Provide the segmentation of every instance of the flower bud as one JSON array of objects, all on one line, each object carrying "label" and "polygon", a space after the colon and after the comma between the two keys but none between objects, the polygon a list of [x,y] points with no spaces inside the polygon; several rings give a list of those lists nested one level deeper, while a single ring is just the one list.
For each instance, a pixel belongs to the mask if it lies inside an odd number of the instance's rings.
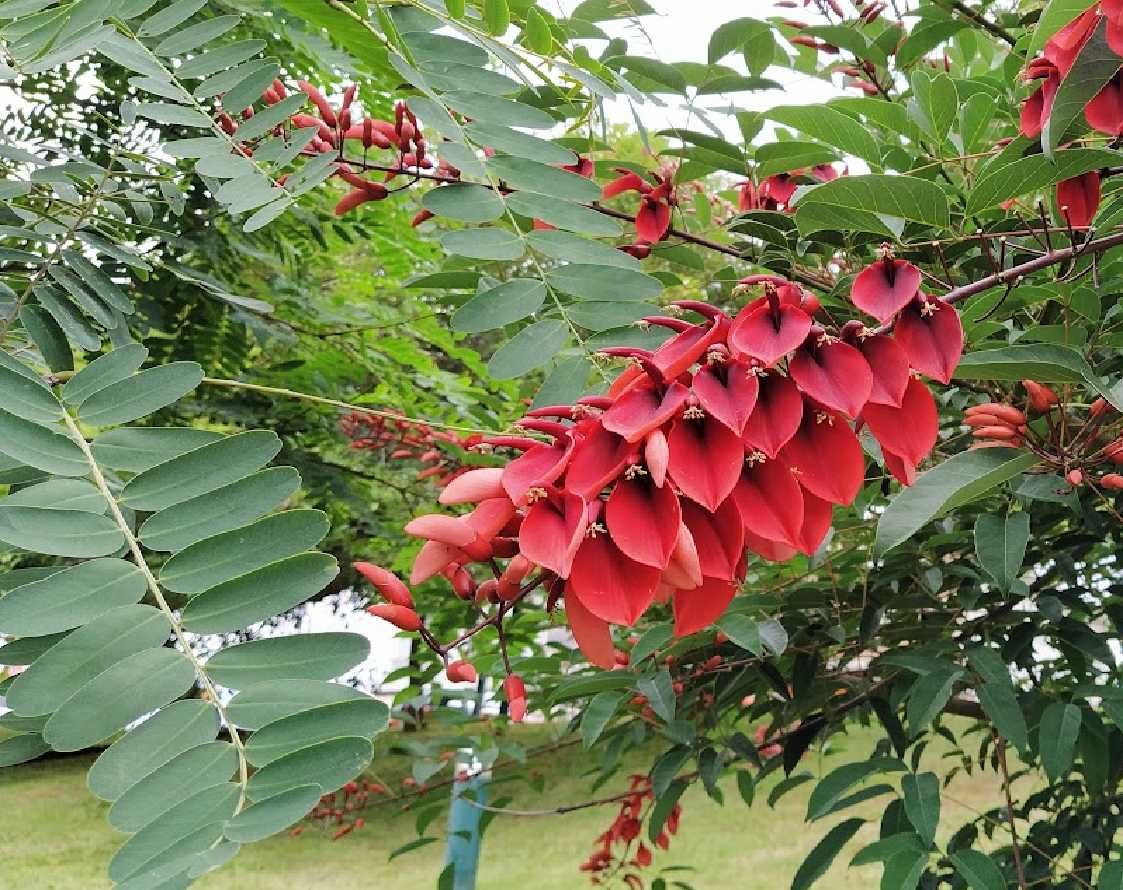
[{"label": "flower bud", "polygon": [[1027,392],[1029,408],[1036,413],[1045,413],[1058,404],[1060,400],[1057,394],[1051,388],[1029,379],[1020,381]]},{"label": "flower bud", "polygon": [[1074,469],[1067,472],[1065,478],[1072,486],[1076,487],[1082,484],[1084,477],[1082,471],[1078,469]]},{"label": "flower bud", "polygon": [[523,721],[526,711],[526,694],[524,682],[518,674],[511,674],[504,680],[504,691],[509,707],[509,714],[512,721],[517,723]]},{"label": "flower bud", "polygon": [[354,569],[370,582],[383,597],[392,604],[413,610],[414,604],[410,591],[406,586],[396,575],[381,567],[367,562],[357,562],[353,564]]},{"label": "flower bud", "polygon": [[476,682],[477,678],[477,672],[473,665],[467,661],[461,660],[450,663],[446,669],[446,675],[451,682]]},{"label": "flower bud", "polygon": [[1110,491],[1123,491],[1123,475],[1114,473],[1104,475],[1100,480],[1101,487]]},{"label": "flower bud", "polygon": [[366,611],[370,614],[385,620],[402,630],[409,632],[416,632],[421,628],[422,624],[420,617],[411,609],[400,605],[390,604],[377,604],[368,607]]}]

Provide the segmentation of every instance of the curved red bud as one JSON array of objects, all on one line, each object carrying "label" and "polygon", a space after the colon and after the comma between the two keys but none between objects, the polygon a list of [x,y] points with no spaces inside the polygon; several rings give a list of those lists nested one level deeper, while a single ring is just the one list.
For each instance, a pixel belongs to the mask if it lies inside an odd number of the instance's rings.
[{"label": "curved red bud", "polygon": [[688,500],[681,502],[683,522],[689,532],[697,553],[702,576],[730,580],[735,576],[744,546],[745,532],[741,517],[734,501],[731,497],[721,505],[716,512],[710,512]]},{"label": "curved red bud", "polygon": [[597,424],[593,431],[575,446],[566,471],[564,486],[588,501],[598,495],[607,484],[622,472],[637,448],[615,433]]},{"label": "curved red bud", "polygon": [[954,307],[938,297],[924,297],[919,300],[914,300],[902,313],[896,324],[894,337],[904,350],[912,367],[923,374],[944,383],[950,382],[963,350],[963,331],[959,317]]},{"label": "curved red bud", "polygon": [[743,432],[757,401],[759,386],[758,378],[749,364],[741,361],[729,360],[723,363],[706,364],[695,373],[691,387],[701,407],[721,423],[740,436]]},{"label": "curved red bud", "polygon": [[676,544],[677,531],[681,524],[681,512],[678,497],[669,486],[657,487],[649,480],[642,477],[628,478],[626,474],[616,484],[604,510],[604,520],[615,543],[626,555],[638,562],[657,567],[661,572],[668,564]]},{"label": "curved red bud", "polygon": [[1056,185],[1056,202],[1062,216],[1072,227],[1081,228],[1089,226],[1099,207],[1101,194],[1101,181],[1099,172],[1094,170],[1060,182]]},{"label": "curved red bud", "polygon": [[787,466],[780,460],[766,460],[746,463],[732,496],[746,530],[758,536],[793,545],[798,543],[804,519],[803,497],[801,487]]},{"label": "curved red bud", "polygon": [[564,599],[567,622],[581,652],[589,662],[605,670],[613,670],[616,666],[616,652],[609,624],[589,611],[574,592],[567,591]]},{"label": "curved red bud", "polygon": [[510,559],[501,575],[497,580],[496,594],[501,601],[508,601],[516,599],[520,591],[521,585],[535,565],[524,555],[518,554]]},{"label": "curved red bud", "polygon": [[705,354],[709,347],[722,340],[726,329],[726,318],[719,313],[707,324],[692,325],[686,330],[663,343],[652,356],[652,364],[660,370],[666,379],[673,380],[687,370]]},{"label": "curved red bud", "polygon": [[732,322],[729,337],[729,345],[738,352],[758,359],[766,366],[770,366],[802,344],[810,330],[812,322],[810,316],[794,305],[783,303],[774,308],[766,304],[745,307]]},{"label": "curved red bud", "polygon": [[654,383],[639,383],[623,393],[601,418],[604,428],[623,437],[629,443],[638,442],[646,437],[649,432],[663,425],[678,413],[689,394],[689,390],[677,381],[665,388]]},{"label": "curved red bud", "polygon": [[621,168],[622,175],[606,184],[602,190],[602,198],[610,199],[628,191],[635,191],[645,194],[651,191],[652,186],[643,179],[637,173]]},{"label": "curved red bud", "polygon": [[450,663],[446,669],[446,675],[451,682],[476,682],[478,677],[475,667],[469,662],[461,660]]},{"label": "curved red bud", "polygon": [[565,492],[541,498],[528,509],[519,532],[520,551],[531,561],[564,577],[570,574],[574,557],[583,540],[588,524],[588,510],[585,501],[574,493]]},{"label": "curved red bud", "polygon": [[887,257],[869,265],[856,276],[851,287],[851,299],[859,309],[885,323],[907,305],[918,292],[921,282],[921,272],[916,266],[904,260]]},{"label": "curved red bud", "polygon": [[1030,409],[1037,413],[1044,413],[1059,404],[1060,400],[1056,392],[1049,387],[1032,380],[1021,380],[1023,386],[1026,390]]},{"label": "curved red bud", "polygon": [[873,374],[861,352],[849,344],[835,340],[807,349],[801,349],[789,360],[789,374],[804,393],[826,406],[842,412],[852,418],[857,416],[865,405],[873,386]]},{"label": "curved red bud", "polygon": [[863,416],[868,427],[883,448],[899,456],[906,462],[915,467],[930,453],[937,439],[939,425],[938,410],[934,399],[927,386],[915,378],[911,377],[900,407],[872,404],[867,405]]},{"label": "curved red bud", "polygon": [[504,694],[508,704],[508,713],[512,721],[517,723],[522,722],[525,716],[527,706],[525,685],[521,677],[516,674],[509,674],[504,681]]},{"label": "curved red bud", "polygon": [[412,536],[440,542],[456,547],[463,547],[475,541],[476,533],[460,517],[437,513],[418,517],[406,524],[404,528],[405,533]]},{"label": "curved red bud", "polygon": [[709,415],[701,419],[689,419],[682,417],[675,421],[668,436],[669,461],[668,472],[683,494],[701,504],[712,512],[728,497],[740,476],[744,453],[744,446],[739,435]]},{"label": "curved red bud", "polygon": [[367,562],[355,562],[352,567],[375,587],[378,592],[390,603],[412,609],[414,605],[411,593],[404,583],[393,573],[377,565]]},{"label": "curved red bud", "polygon": [[470,561],[469,556],[460,548],[437,541],[429,540],[423,545],[416,556],[411,571],[409,580],[410,584],[416,586],[440,573],[451,563],[455,562],[459,563]]},{"label": "curved red bud", "polygon": [[689,590],[676,590],[673,598],[674,636],[682,637],[709,627],[725,612],[737,590],[737,585],[730,581],[718,578],[706,578],[699,587]]},{"label": "curved red bud", "polygon": [[450,505],[468,503],[477,503],[485,499],[505,497],[505,491],[502,484],[503,468],[486,467],[470,470],[455,477],[442,490],[438,499],[441,504]]},{"label": "curved red bud", "polygon": [[303,80],[298,80],[297,83],[299,89],[305,93],[317,108],[324,122],[331,127],[335,127],[337,123],[337,119],[334,110],[330,104],[320,91],[309,83]]},{"label": "curved red bud", "polygon": [[422,625],[420,617],[411,609],[403,606],[392,604],[378,604],[370,606],[365,610],[370,614],[387,621],[401,630],[409,632],[415,632],[420,629]]},{"label": "curved red bud", "polygon": [[669,562],[661,577],[661,583],[679,590],[689,590],[701,585],[703,581],[700,559],[692,534],[684,522],[680,522],[676,537],[676,543]]},{"label": "curved red bud", "polygon": [[893,338],[882,333],[857,339],[856,347],[863,355],[872,373],[872,386],[868,401],[877,404],[884,405],[899,406],[910,378],[909,358],[901,347]]},{"label": "curved red bud", "polygon": [[651,432],[645,440],[644,449],[644,461],[655,485],[661,488],[664,484],[669,460],[669,449],[666,437],[662,430],[656,429]]},{"label": "curved red bud", "polygon": [[761,450],[768,458],[775,458],[783,447],[798,430],[804,410],[804,402],[797,386],[788,376],[772,373],[760,378],[757,402],[744,430],[744,441],[749,450]]},{"label": "curved red bud", "polygon": [[808,404],[798,431],[781,451],[780,458],[796,472],[799,483],[813,494],[832,503],[847,505],[852,503],[863,483],[865,463],[861,445],[842,415]]}]

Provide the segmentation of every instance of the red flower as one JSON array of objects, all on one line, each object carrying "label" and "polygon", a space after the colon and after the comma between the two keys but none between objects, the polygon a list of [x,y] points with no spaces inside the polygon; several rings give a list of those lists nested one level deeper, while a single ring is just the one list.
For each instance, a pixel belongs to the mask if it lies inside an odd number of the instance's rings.
[{"label": "red flower", "polygon": [[789,374],[803,392],[823,405],[842,412],[853,419],[860,413],[870,394],[873,384],[872,372],[861,352],[843,341],[829,337],[820,329],[813,328],[804,346],[789,360]]},{"label": "red flower", "polygon": [[733,321],[730,332],[730,344],[736,351],[757,359],[766,366],[773,365],[804,342],[812,324],[810,316],[791,302],[782,302],[777,289],[766,285],[766,294],[764,300],[746,305]]},{"label": "red flower", "polygon": [[921,275],[919,268],[904,260],[891,258],[886,250],[886,256],[863,269],[854,279],[849,296],[857,307],[883,323],[887,322],[903,308],[916,294],[920,287]]},{"label": "red flower", "polygon": [[858,439],[841,415],[812,404],[806,404],[800,428],[780,453],[780,459],[786,463],[797,473],[800,484],[814,495],[832,503],[845,505],[852,503],[861,487],[864,477],[865,460]]},{"label": "red flower", "polygon": [[770,458],[775,458],[786,443],[792,438],[799,427],[804,409],[804,404],[798,388],[791,378],[777,373],[764,375],[760,380],[757,402],[744,431],[744,440],[748,449],[761,451]]},{"label": "red flower", "polygon": [[963,350],[963,330],[957,313],[952,306],[939,298],[921,294],[903,311],[895,327],[894,336],[907,355],[911,366],[922,373],[943,383],[949,383]]},{"label": "red flower", "polygon": [[1076,228],[1083,228],[1089,226],[1099,207],[1101,194],[1101,179],[1098,171],[1089,171],[1079,176],[1058,182],[1056,189],[1056,200],[1059,211],[1068,224]]},{"label": "red flower", "polygon": [[1089,125],[1098,131],[1109,135],[1116,136],[1123,134],[1123,73],[1117,72],[1112,78],[1084,108],[1085,117]]},{"label": "red flower", "polygon": [[870,430],[880,443],[883,449],[898,456],[907,463],[915,467],[930,453],[937,439],[939,421],[937,407],[929,389],[919,380],[911,377],[900,407],[884,405],[868,404],[863,416]]},{"label": "red flower", "polygon": [[1032,139],[1038,136],[1050,114],[1055,96],[1061,81],[1061,76],[1056,66],[1046,58],[1038,58],[1028,65],[1026,75],[1027,79],[1041,79],[1043,83],[1023,104],[1020,115],[1020,133],[1027,138]]}]

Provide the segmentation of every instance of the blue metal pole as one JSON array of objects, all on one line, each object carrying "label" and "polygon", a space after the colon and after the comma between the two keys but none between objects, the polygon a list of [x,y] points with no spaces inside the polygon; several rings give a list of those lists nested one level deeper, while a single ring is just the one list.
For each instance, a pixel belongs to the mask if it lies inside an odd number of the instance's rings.
[{"label": "blue metal pole", "polygon": [[475,890],[481,843],[479,828],[482,811],[468,800],[462,798],[463,792],[470,791],[475,802],[482,804],[486,803],[489,774],[479,769],[478,761],[474,763],[460,756],[457,760],[456,767],[458,776],[468,773],[466,780],[457,779],[452,785],[452,799],[449,816],[447,849],[445,863],[453,866],[453,877],[452,890]]}]

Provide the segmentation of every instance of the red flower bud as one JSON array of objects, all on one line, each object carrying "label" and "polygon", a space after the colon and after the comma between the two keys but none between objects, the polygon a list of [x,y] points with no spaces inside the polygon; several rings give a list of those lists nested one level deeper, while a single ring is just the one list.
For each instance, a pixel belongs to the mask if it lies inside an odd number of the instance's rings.
[{"label": "red flower bud", "polygon": [[1112,473],[1103,476],[1100,480],[1100,485],[1105,489],[1112,491],[1123,491],[1123,475]]},{"label": "red flower bud", "polygon": [[1029,408],[1036,413],[1044,413],[1048,411],[1059,403],[1059,397],[1051,388],[1029,379],[1020,381],[1027,392]]},{"label": "red flower bud", "polygon": [[446,669],[446,675],[451,682],[476,682],[477,678],[477,671],[470,662],[461,660],[450,663]]},{"label": "red flower bud", "polygon": [[1082,471],[1078,469],[1073,469],[1068,472],[1065,477],[1069,484],[1075,487],[1081,485],[1084,477]]},{"label": "red flower bud", "polygon": [[512,674],[507,676],[504,682],[504,693],[508,702],[509,714],[512,721],[517,723],[523,721],[526,711],[526,694],[524,682],[518,674]]},{"label": "red flower bud", "polygon": [[352,567],[371,583],[382,596],[391,603],[411,610],[414,606],[410,591],[402,581],[393,573],[379,566],[366,562],[355,562]]},{"label": "red flower bud", "polygon": [[366,611],[370,614],[385,620],[402,630],[409,632],[415,632],[421,628],[422,624],[420,617],[411,609],[403,606],[392,604],[377,604],[368,607]]}]

